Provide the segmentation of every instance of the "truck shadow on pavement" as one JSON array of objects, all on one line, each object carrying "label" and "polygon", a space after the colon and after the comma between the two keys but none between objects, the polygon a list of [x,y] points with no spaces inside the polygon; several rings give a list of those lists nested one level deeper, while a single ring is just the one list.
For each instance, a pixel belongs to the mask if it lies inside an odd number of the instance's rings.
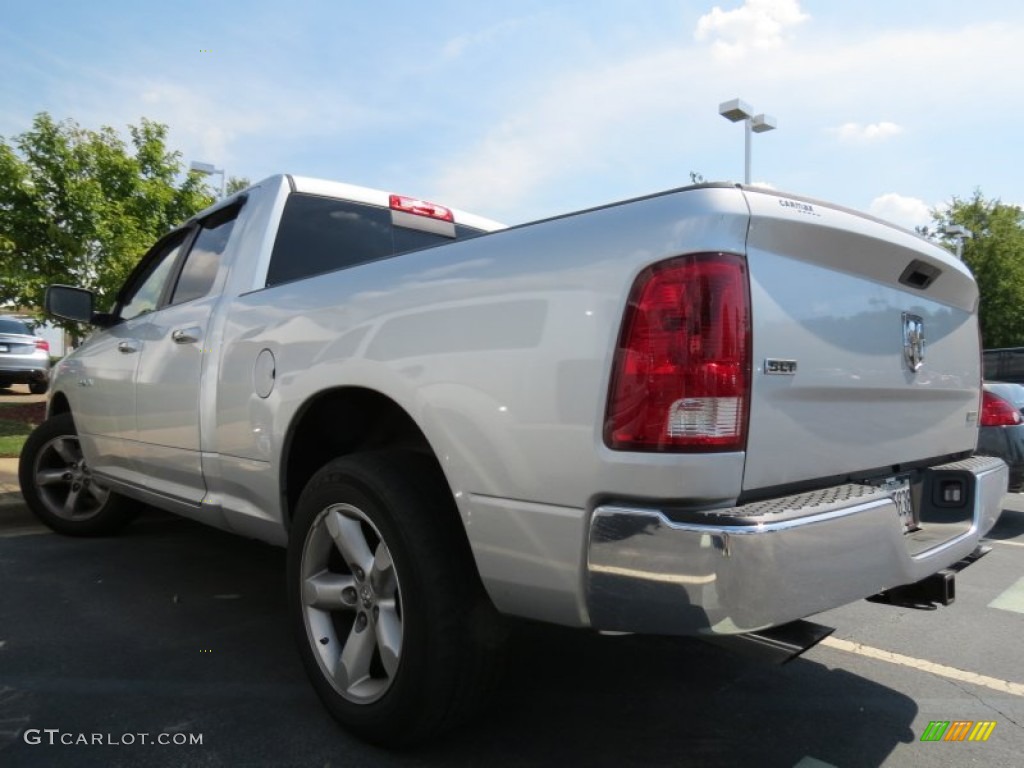
[{"label": "truck shadow on pavement", "polygon": [[991,531],[984,538],[1002,541],[1019,538],[1024,540],[1024,512],[1013,509],[1004,509],[998,521]]},{"label": "truck shadow on pavement", "polygon": [[606,637],[549,627],[525,625],[518,627],[503,695],[478,722],[421,757],[433,757],[432,764],[472,763],[489,754],[495,763],[515,765],[793,766],[808,756],[835,766],[880,766],[898,743],[914,740],[910,727],[918,707],[906,696],[841,670],[799,659],[781,667],[753,661],[694,640],[650,637]]},{"label": "truck shadow on pavement", "polygon": [[[0,539],[0,642],[0,763],[7,765],[225,765],[398,766],[503,765],[794,766],[807,756],[835,766],[880,766],[898,743],[913,741],[914,700],[877,683],[803,659],[773,667],[694,640],[627,636],[611,637],[522,622],[514,625],[507,674],[488,708],[473,722],[431,744],[412,751],[392,753],[363,745],[334,725],[306,681],[285,616],[284,551],[170,517],[145,517],[117,539],[75,540],[47,534]],[[55,728],[76,733],[203,733],[202,746],[27,746],[22,736],[27,728]]]}]

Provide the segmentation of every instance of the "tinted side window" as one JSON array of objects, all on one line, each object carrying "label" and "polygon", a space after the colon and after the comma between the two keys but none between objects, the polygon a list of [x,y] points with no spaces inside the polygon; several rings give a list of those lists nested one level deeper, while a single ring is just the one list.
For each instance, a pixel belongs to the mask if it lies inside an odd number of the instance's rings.
[{"label": "tinted side window", "polygon": [[121,319],[127,320],[156,309],[165,289],[177,256],[187,233],[183,231],[178,233],[171,239],[158,246],[159,252],[148,264],[146,270],[136,282],[130,294],[124,298],[124,302],[119,313]]},{"label": "tinted side window", "polygon": [[288,199],[282,216],[269,267],[266,284],[269,286],[393,255],[390,210],[372,206],[296,193]]},{"label": "tinted side window", "polygon": [[204,297],[210,292],[218,272],[220,258],[226,247],[239,210],[235,208],[230,213],[230,218],[215,215],[204,222],[192,248],[187,256],[172,297],[171,304],[177,304]]}]

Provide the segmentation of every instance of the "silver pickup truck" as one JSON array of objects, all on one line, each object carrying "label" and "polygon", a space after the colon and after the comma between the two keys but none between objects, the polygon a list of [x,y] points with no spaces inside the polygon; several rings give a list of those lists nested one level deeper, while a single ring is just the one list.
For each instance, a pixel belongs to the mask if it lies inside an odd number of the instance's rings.
[{"label": "silver pickup truck", "polygon": [[910,232],[829,204],[739,185],[703,184],[511,228],[429,202],[347,185],[281,174],[228,198],[168,234],[142,259],[109,312],[95,312],[92,293],[63,285],[48,289],[48,311],[98,326],[88,340],[54,368],[47,420],[27,441],[19,466],[23,493],[36,516],[70,536],[108,534],[127,523],[139,501],[287,549],[290,615],[312,683],[333,716],[365,739],[395,745],[422,739],[472,711],[500,659],[503,614],[606,631],[752,637],[869,595],[932,603],[952,600],[954,571],[980,555],[979,540],[997,520],[1008,474],[1000,459],[975,457],[981,385],[976,284],[962,262]]}]

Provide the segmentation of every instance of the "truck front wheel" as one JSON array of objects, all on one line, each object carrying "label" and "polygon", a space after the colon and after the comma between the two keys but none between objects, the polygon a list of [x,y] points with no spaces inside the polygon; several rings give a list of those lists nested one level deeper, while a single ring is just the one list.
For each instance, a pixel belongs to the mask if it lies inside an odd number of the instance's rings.
[{"label": "truck front wheel", "polygon": [[388,746],[401,746],[420,741],[454,724],[472,712],[494,674],[503,636],[501,621],[484,594],[442,474],[431,459],[411,452],[391,451],[350,456],[330,462],[313,476],[300,497],[291,529],[287,570],[289,609],[304,665],[319,696],[336,720],[364,740]]},{"label": "truck front wheel", "polygon": [[26,440],[19,459],[19,481],[23,496],[31,512],[54,531],[70,536],[97,536],[115,533],[133,519],[135,511],[133,502],[111,491],[95,479],[83,455],[72,416],[68,412],[51,417],[36,428]]}]

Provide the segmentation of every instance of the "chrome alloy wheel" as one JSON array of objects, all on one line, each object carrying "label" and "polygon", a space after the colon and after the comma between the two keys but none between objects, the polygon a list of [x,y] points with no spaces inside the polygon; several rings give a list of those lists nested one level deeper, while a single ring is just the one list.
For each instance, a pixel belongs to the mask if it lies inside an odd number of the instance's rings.
[{"label": "chrome alloy wheel", "polygon": [[83,456],[77,435],[72,434],[57,436],[44,444],[37,454],[33,467],[33,476],[40,500],[49,512],[58,518],[78,522],[89,520],[102,511],[109,497],[109,491],[95,480]]},{"label": "chrome alloy wheel", "polygon": [[390,551],[376,527],[360,509],[348,504],[335,504],[324,509],[310,526],[301,555],[301,597],[306,636],[323,673],[341,697],[358,704],[368,704],[381,698],[390,689],[399,668],[403,636],[401,589]]}]

